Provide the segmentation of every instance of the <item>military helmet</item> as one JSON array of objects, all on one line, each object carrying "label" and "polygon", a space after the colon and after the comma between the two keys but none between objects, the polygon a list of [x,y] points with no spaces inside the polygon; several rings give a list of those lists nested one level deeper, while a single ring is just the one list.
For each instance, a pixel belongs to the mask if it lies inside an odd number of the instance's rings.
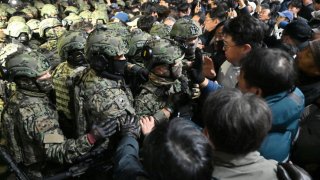
[{"label": "military helmet", "polygon": [[40,13],[41,17],[48,18],[57,17],[58,15],[58,11],[57,7],[51,4],[45,4],[42,8]]},{"label": "military helmet", "polygon": [[8,24],[10,24],[12,22],[21,22],[26,23],[26,21],[23,17],[19,16],[13,16],[8,20]]},{"label": "military helmet", "polygon": [[38,16],[38,9],[36,7],[29,5],[31,6],[27,6],[28,9],[32,12],[33,16],[33,18],[37,18]]},{"label": "military helmet", "polygon": [[40,0],[35,0],[34,2],[34,6],[39,10],[37,11],[41,11],[43,7],[45,4]]},{"label": "military helmet", "polygon": [[9,5],[10,4],[4,3],[0,3],[0,10],[4,10],[5,11],[11,15],[15,13],[16,11],[17,10]]},{"label": "military helmet", "polygon": [[5,9],[0,8],[0,28],[6,28],[7,24],[8,13],[4,10]]},{"label": "military helmet", "polygon": [[26,7],[27,8],[23,8],[23,9],[19,11],[22,12],[28,17],[26,18],[33,18],[33,13],[30,9]]},{"label": "military helmet", "polygon": [[9,23],[7,27],[4,32],[8,35],[12,37],[17,38],[19,37],[21,33],[25,33],[29,36],[28,37],[30,41],[32,35],[31,30],[27,24],[22,22],[20,22],[16,21],[18,22],[13,22]]},{"label": "military helmet", "polygon": [[59,38],[57,43],[57,47],[58,53],[62,60],[69,58],[68,57],[68,52],[76,50],[84,50],[85,45],[86,41],[87,35],[85,32],[79,31],[68,31]]},{"label": "military helmet", "polygon": [[154,23],[150,31],[150,34],[154,36],[156,35],[160,37],[160,38],[169,37],[170,35],[171,27],[162,23]]},{"label": "military helmet", "polygon": [[151,35],[145,32],[140,29],[136,29],[132,31],[131,36],[128,42],[129,46],[129,51],[127,55],[130,56],[134,56],[138,54],[140,56],[142,55],[137,53],[141,53],[141,51],[144,45],[149,38],[150,40]]},{"label": "military helmet", "polygon": [[40,21],[36,19],[31,19],[25,24],[27,24],[33,33],[39,33],[39,27]]},{"label": "military helmet", "polygon": [[102,24],[106,24],[109,20],[108,16],[106,11],[98,10],[94,10],[96,11],[93,11],[91,15],[93,25],[94,24],[99,24],[97,23],[102,22]]},{"label": "military helmet", "polygon": [[83,11],[78,15],[86,21],[91,21],[92,17],[91,19],[92,12],[88,10],[84,10],[86,11]]},{"label": "military helmet", "polygon": [[176,40],[185,40],[196,37],[200,36],[202,34],[202,30],[199,24],[195,21],[191,19],[183,18],[181,18],[175,22],[170,33],[170,37]]},{"label": "military helmet", "polygon": [[67,6],[65,10],[64,11],[65,14],[68,15],[71,13],[77,14],[78,16],[79,12],[79,9],[73,6]]},{"label": "military helmet", "polygon": [[86,42],[85,49],[85,53],[87,57],[88,60],[91,60],[90,56],[94,54],[103,54],[109,57],[114,57],[120,55],[126,54],[128,51],[128,47],[124,40],[120,37],[110,36],[110,33],[106,31],[102,30],[98,29],[100,30],[96,30],[90,34]]},{"label": "military helmet", "polygon": [[142,55],[144,59],[144,63],[145,67],[149,70],[152,70],[155,66],[165,64],[175,64],[177,60],[181,60],[184,58],[184,54],[180,47],[175,41],[167,39],[161,39],[158,37],[156,37],[151,40],[147,41],[143,48]]},{"label": "military helmet", "polygon": [[48,28],[52,28],[58,26],[62,26],[62,24],[58,19],[54,18],[49,18],[42,20],[39,25],[39,31],[40,37],[44,37],[45,31]]},{"label": "military helmet", "polygon": [[13,80],[17,77],[22,76],[32,78],[36,78],[44,74],[50,67],[50,65],[48,61],[45,56],[40,53],[35,51],[30,51],[32,52],[26,52],[18,54],[14,56],[13,56],[6,61],[6,69],[8,70],[9,74],[9,79]]},{"label": "military helmet", "polygon": [[75,14],[72,13],[70,14],[66,17],[63,19],[62,24],[70,26],[79,22],[82,22],[83,20],[81,17]]}]

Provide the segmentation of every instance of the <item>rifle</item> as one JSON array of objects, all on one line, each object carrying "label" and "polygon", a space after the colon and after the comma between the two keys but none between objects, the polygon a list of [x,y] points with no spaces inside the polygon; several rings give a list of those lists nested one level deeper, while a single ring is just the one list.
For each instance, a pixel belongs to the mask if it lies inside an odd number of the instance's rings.
[{"label": "rifle", "polygon": [[104,159],[106,158],[105,154],[107,154],[107,150],[103,148],[98,148],[84,155],[77,158],[76,159],[71,167],[69,167],[67,171],[60,173],[50,177],[44,178],[46,180],[59,180],[68,178],[73,177],[71,178],[79,177],[84,174],[89,170],[93,170],[93,169],[98,172],[105,172],[111,169],[112,167],[111,163],[106,162]]},{"label": "rifle", "polygon": [[1,159],[3,159],[7,165],[8,165],[11,172],[15,173],[17,179],[22,180],[27,180],[29,179],[27,175],[21,170],[20,169],[16,164],[12,158],[3,146],[0,145],[0,155]]}]

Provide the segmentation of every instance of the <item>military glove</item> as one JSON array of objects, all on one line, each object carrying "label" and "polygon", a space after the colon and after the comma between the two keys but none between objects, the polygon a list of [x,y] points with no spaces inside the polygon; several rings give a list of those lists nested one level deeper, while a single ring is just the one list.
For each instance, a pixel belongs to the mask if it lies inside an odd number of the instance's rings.
[{"label": "military glove", "polygon": [[135,75],[136,73],[137,78],[138,76],[141,81],[142,79],[142,82],[146,82],[148,81],[149,71],[145,68],[139,66],[139,65],[136,65],[132,66],[131,70]]},{"label": "military glove", "polygon": [[190,76],[193,82],[197,84],[198,84],[202,83],[205,79],[205,78],[202,71],[203,61],[202,50],[198,48],[197,48],[195,52],[195,61],[193,63],[192,67],[190,71]]},{"label": "military glove", "polygon": [[121,127],[120,132],[122,136],[123,136],[127,135],[136,138],[136,139],[140,137],[140,127],[139,122],[137,117],[133,115],[127,115],[127,116],[123,122],[121,122],[120,129]]},{"label": "military glove", "polygon": [[115,119],[108,119],[98,124],[93,124],[93,125],[88,135],[89,142],[92,144],[93,144],[97,141],[101,139],[103,139],[107,138],[111,136],[116,132],[117,124],[117,120]]}]

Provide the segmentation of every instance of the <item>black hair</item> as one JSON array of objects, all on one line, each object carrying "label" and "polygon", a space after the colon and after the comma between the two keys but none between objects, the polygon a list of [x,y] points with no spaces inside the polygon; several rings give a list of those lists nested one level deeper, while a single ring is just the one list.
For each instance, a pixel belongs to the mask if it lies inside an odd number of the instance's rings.
[{"label": "black hair", "polygon": [[137,23],[137,27],[146,32],[149,33],[154,23],[155,21],[156,23],[156,18],[150,15],[146,15],[148,16],[144,16],[140,17]]},{"label": "black hair", "polygon": [[189,4],[185,2],[186,3],[180,3],[182,4],[178,5],[178,11],[185,13],[187,13],[189,8],[190,8],[190,5]]},{"label": "black hair", "polygon": [[249,86],[254,86],[262,89],[262,97],[273,95],[285,91],[292,91],[294,87],[296,74],[294,66],[292,57],[287,53],[279,49],[274,49],[260,48],[250,52],[241,62],[241,73],[243,73],[243,76]]},{"label": "black hair", "polygon": [[208,14],[209,15],[211,19],[215,19],[215,18],[219,19],[220,23],[221,21],[225,21],[227,18],[226,9],[222,6],[218,6],[218,7],[214,9],[209,11]]},{"label": "black hair", "polygon": [[143,163],[145,168],[150,175],[150,179],[157,180],[193,180],[197,179],[206,180],[210,180],[213,171],[212,148],[208,140],[200,130],[196,128],[192,122],[188,120],[180,118],[176,118],[168,122],[163,122],[156,126],[154,130],[146,137],[143,150]]},{"label": "black hair", "polygon": [[203,119],[205,123],[205,127],[208,131],[209,137],[213,144],[215,150],[236,155],[243,155],[258,150],[271,127],[271,112],[267,104],[260,98],[252,94],[243,94],[237,89],[229,89],[225,88],[210,94],[205,101],[203,111]]},{"label": "black hair", "polygon": [[289,7],[291,4],[291,6],[301,9],[303,5],[302,6],[302,1],[300,0],[291,0],[289,3]]},{"label": "black hair", "polygon": [[166,18],[170,13],[170,9],[166,7],[161,5],[157,5],[156,8],[157,6],[158,21],[160,22]]},{"label": "black hair", "polygon": [[240,15],[233,19],[228,20],[225,22],[223,30],[225,34],[230,35],[235,43],[238,45],[250,44],[250,45],[252,49],[257,48],[262,46],[264,37],[264,29],[261,22],[257,19],[249,15]]},{"label": "black hair", "polygon": [[155,12],[157,12],[157,10],[154,4],[155,3],[149,2],[145,2],[147,3],[143,3],[141,6],[140,10],[142,13],[142,15],[150,15]]}]

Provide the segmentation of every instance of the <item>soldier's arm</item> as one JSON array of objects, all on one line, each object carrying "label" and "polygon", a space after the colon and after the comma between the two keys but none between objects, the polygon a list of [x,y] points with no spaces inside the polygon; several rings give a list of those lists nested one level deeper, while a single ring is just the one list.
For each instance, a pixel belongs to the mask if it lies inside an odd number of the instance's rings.
[{"label": "soldier's arm", "polygon": [[20,109],[20,113],[22,116],[23,128],[28,136],[32,139],[40,144],[44,150],[46,157],[51,160],[62,163],[66,162],[71,163],[74,158],[84,154],[88,152],[93,145],[89,141],[86,135],[81,136],[77,139],[66,139],[63,134],[59,126],[57,117],[54,113],[54,111],[40,103],[35,103]]}]

